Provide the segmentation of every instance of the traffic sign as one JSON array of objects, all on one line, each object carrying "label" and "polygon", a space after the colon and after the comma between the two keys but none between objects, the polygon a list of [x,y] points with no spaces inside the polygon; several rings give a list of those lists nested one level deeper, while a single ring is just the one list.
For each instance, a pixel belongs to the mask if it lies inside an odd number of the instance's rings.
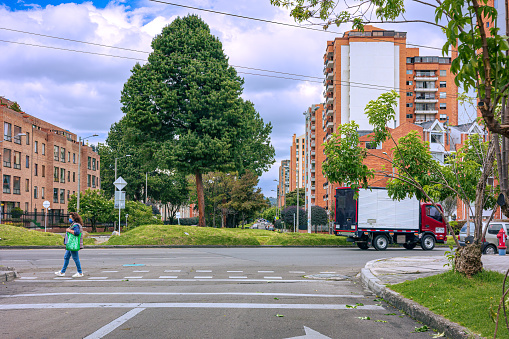
[{"label": "traffic sign", "polygon": [[43,207],[47,209],[48,208],[50,207],[50,202],[46,200],[46,201],[43,202]]},{"label": "traffic sign", "polygon": [[115,194],[114,208],[117,209],[125,209],[125,191],[116,191]]},{"label": "traffic sign", "polygon": [[119,177],[118,177],[114,183],[115,187],[119,190],[121,191],[127,184],[127,183],[121,176]]}]

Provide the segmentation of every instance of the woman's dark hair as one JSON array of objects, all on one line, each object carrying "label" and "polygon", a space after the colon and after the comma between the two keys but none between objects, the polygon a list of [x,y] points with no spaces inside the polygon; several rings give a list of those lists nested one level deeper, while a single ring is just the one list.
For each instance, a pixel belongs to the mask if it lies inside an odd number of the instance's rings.
[{"label": "woman's dark hair", "polygon": [[83,221],[80,215],[76,212],[70,212],[70,214],[74,222],[79,224],[83,226]]}]

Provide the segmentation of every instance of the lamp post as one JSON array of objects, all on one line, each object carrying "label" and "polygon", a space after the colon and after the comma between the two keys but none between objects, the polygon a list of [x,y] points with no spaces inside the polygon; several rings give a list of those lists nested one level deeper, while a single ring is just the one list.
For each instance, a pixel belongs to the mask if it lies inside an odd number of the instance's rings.
[{"label": "lamp post", "polygon": [[83,138],[79,137],[79,142],[78,161],[78,181],[77,200],[77,213],[79,213],[80,209],[80,201],[81,181],[81,145],[83,141],[89,138],[98,136],[98,134],[93,134],[93,135]]},{"label": "lamp post", "polygon": [[130,156],[132,155],[128,154],[121,157],[115,158],[114,173],[114,182],[117,178],[117,161],[119,158],[128,157],[132,157]]}]

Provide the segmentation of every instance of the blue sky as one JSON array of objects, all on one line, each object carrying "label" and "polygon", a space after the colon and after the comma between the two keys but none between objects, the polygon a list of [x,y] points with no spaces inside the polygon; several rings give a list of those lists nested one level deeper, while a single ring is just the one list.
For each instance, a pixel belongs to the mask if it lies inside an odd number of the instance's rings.
[{"label": "blue sky", "polygon": [[[136,61],[125,58],[145,59],[147,54],[48,38],[14,31],[23,31],[149,52],[151,39],[177,16],[184,16],[190,13],[198,14],[211,27],[212,33],[220,39],[232,65],[249,67],[319,77],[323,77],[323,56],[327,40],[331,40],[339,34],[305,30],[199,11],[142,0],[136,1],[77,1],[73,2],[0,0],[0,86],[0,95],[17,102],[28,113],[83,136],[100,134],[93,142],[104,141],[111,125],[121,119],[120,93]],[[262,176],[259,185],[266,196],[276,196],[271,190],[276,188],[277,171],[281,160],[289,158],[291,136],[304,133],[304,118],[302,114],[312,104],[323,102],[321,81],[315,82],[288,80],[244,74],[240,72],[264,73],[236,68],[245,79],[243,97],[253,102],[265,121],[273,124],[272,142],[276,150],[276,164]],[[176,3],[280,22],[294,23],[286,10],[271,6],[269,0],[172,0]],[[407,42],[422,45],[440,47],[444,39],[439,30],[428,25],[406,24],[402,25],[376,25],[382,28],[408,32]],[[422,8],[409,7],[406,16],[411,18],[422,14]],[[421,55],[439,55],[437,50],[421,50]],[[111,55],[105,56],[67,51],[72,50]],[[344,32],[349,27],[333,28],[334,32]],[[432,12],[424,14],[432,21]],[[35,47],[28,44],[54,48]]]}]

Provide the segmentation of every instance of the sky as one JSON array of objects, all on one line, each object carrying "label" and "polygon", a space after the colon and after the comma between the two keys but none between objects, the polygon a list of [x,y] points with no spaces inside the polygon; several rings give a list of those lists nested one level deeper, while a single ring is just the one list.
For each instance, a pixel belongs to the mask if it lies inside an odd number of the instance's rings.
[{"label": "sky", "polygon": [[[23,111],[83,137],[98,134],[90,143],[105,142],[111,125],[122,118],[120,99],[121,91],[134,65],[138,62],[143,64],[151,50],[151,40],[177,17],[196,13],[210,26],[212,34],[218,37],[230,62],[245,80],[243,98],[252,101],[263,119],[273,125],[271,141],[276,151],[276,161],[270,170],[262,175],[259,184],[265,196],[275,197],[279,166],[282,160],[289,159],[292,136],[304,134],[304,113],[311,105],[323,102],[323,57],[328,40],[333,40],[351,27],[345,26],[330,28],[328,32],[310,30],[208,12],[145,0],[134,1],[104,0],[66,2],[31,0],[0,0],[0,95],[19,104]],[[269,0],[160,0],[167,2],[282,23],[296,24],[290,16],[288,10],[271,6]],[[380,28],[407,32],[407,43],[440,48],[446,40],[439,28],[424,24],[407,23],[403,24],[378,24]],[[433,19],[433,12],[423,7],[407,7],[406,19],[421,18]],[[440,55],[439,49],[421,48],[420,55]],[[242,68],[246,67],[295,74],[286,75]],[[321,79],[304,78],[296,75],[316,77]],[[273,76],[292,78],[282,79]],[[56,39],[49,36],[67,39]]]}]

